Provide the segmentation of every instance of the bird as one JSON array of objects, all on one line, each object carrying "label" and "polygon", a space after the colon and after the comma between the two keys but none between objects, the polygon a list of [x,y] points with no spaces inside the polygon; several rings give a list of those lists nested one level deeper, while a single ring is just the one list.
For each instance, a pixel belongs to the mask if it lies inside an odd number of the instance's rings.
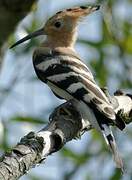
[{"label": "bird", "polygon": [[100,5],[90,5],[88,6],[82,6],[74,7],[62,10],[58,12],[54,15],[48,19],[44,26],[38,30],[26,36],[10,47],[13,48],[27,40],[31,39],[38,36],[43,35],[47,37],[44,40],[35,50],[33,54],[33,63],[35,71],[39,79],[43,82],[47,84],[55,95],[59,98],[68,101],[72,99],[76,100],[76,107],[79,111],[83,119],[90,122],[91,125],[102,134],[113,155],[117,168],[120,168],[123,173],[124,169],[123,161],[121,157],[117,147],[116,142],[111,129],[111,125],[115,125],[117,127],[121,130],[125,129],[125,125],[123,121],[117,117],[112,105],[106,95],[96,82],[90,70],[82,60],[78,54],[75,50],[74,46],[76,42],[77,38],[77,31],[79,22],[83,20],[83,18],[92,13],[100,9]]}]

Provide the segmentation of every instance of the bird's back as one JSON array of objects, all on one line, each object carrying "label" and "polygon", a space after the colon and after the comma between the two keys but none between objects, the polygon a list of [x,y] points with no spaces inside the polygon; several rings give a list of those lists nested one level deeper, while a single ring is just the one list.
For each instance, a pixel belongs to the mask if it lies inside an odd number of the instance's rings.
[{"label": "bird's back", "polygon": [[59,98],[63,98],[67,100],[74,98],[78,100],[78,101],[82,101],[86,104],[92,109],[94,110],[98,118],[101,122],[101,124],[104,119],[104,123],[108,122],[109,123],[115,122],[116,120],[115,113],[105,94],[104,93],[95,82],[93,76],[88,68],[80,59],[76,54],[75,52],[70,49],[68,50],[64,48],[51,50],[50,48],[45,48],[45,50],[41,48],[38,48],[34,54],[33,59],[34,66],[37,74],[39,78],[40,79],[49,85],[51,89]]}]

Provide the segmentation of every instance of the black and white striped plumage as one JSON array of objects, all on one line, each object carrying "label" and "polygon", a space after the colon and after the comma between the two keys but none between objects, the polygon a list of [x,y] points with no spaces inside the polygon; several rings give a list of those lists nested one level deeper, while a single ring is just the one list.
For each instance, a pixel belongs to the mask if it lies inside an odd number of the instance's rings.
[{"label": "black and white striped plumage", "polygon": [[46,83],[57,97],[62,98],[66,100],[74,99],[76,102],[76,106],[82,115],[82,119],[90,121],[91,125],[96,129],[103,133],[104,137],[106,141],[113,153],[116,163],[119,168],[123,169],[123,164],[118,152],[114,138],[109,126],[114,123],[119,129],[123,130],[125,126],[124,122],[120,119],[116,115],[108,99],[104,93],[99,87],[94,80],[93,76],[90,71],[87,67],[80,59],[77,55],[73,48],[76,41],[76,35],[78,22],[84,17],[88,15],[93,12],[97,11],[100,7],[98,4],[93,6],[83,6],[70,8],[62,11],[58,12],[47,21],[44,27],[28,35],[17,42],[10,47],[12,48],[22,43],[27,40],[41,35],[45,35],[47,36],[45,40],[40,47],[35,50],[33,57],[33,62],[35,70],[40,80]]},{"label": "black and white striped plumage", "polygon": [[93,126],[93,127],[102,132],[105,138],[107,143],[110,147],[114,155],[114,158],[117,164],[117,166],[123,169],[123,165],[117,149],[113,134],[109,127],[110,124],[115,124],[118,128],[122,130],[125,126],[123,122],[118,120],[112,107],[103,91],[99,87],[94,80],[93,76],[88,68],[80,59],[73,50],[61,51],[48,49],[42,50],[37,49],[34,54],[33,61],[34,67],[39,79],[46,83],[51,89],[57,97],[62,98],[68,100],[73,99],[73,98],[77,100],[77,107],[81,113],[84,119],[87,119],[87,117],[92,116],[92,122],[90,122]]}]

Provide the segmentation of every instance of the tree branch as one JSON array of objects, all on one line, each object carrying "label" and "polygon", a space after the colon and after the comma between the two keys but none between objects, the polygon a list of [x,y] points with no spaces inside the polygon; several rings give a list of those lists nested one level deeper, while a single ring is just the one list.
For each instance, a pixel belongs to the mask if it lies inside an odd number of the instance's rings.
[{"label": "tree branch", "polygon": [[[17,145],[10,152],[5,154],[2,158],[0,164],[0,180],[12,180],[17,179],[21,176],[25,174],[30,169],[41,163],[44,160],[52,153],[60,150],[64,145],[67,142],[82,135],[83,133],[92,128],[88,121],[84,121],[78,111],[76,109],[75,102],[76,101],[72,100],[65,103],[56,108],[50,116],[48,125],[38,132],[37,133],[31,132],[27,135],[23,137]],[[113,96],[109,96],[108,92],[106,92],[112,104],[115,109],[115,111],[124,121],[127,124],[132,122],[132,95],[126,95],[119,91]]]},{"label": "tree branch", "polygon": [[3,51],[3,48],[2,48],[5,43],[10,35],[15,29],[18,23],[27,15],[31,8],[34,2],[38,1],[36,0],[17,0],[0,0],[0,26],[1,24],[0,31],[0,35],[1,33],[0,40],[0,67],[1,67]]}]

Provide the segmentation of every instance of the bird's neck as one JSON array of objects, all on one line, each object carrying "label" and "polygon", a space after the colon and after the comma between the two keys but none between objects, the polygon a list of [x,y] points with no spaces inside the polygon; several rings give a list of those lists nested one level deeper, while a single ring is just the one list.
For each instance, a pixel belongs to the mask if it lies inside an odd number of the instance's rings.
[{"label": "bird's neck", "polygon": [[57,35],[47,35],[46,39],[45,40],[41,45],[41,47],[48,47],[52,49],[59,48],[59,47],[66,48],[74,48],[74,46],[76,41],[77,33],[75,32],[73,32],[69,34],[65,33],[61,33]]}]

